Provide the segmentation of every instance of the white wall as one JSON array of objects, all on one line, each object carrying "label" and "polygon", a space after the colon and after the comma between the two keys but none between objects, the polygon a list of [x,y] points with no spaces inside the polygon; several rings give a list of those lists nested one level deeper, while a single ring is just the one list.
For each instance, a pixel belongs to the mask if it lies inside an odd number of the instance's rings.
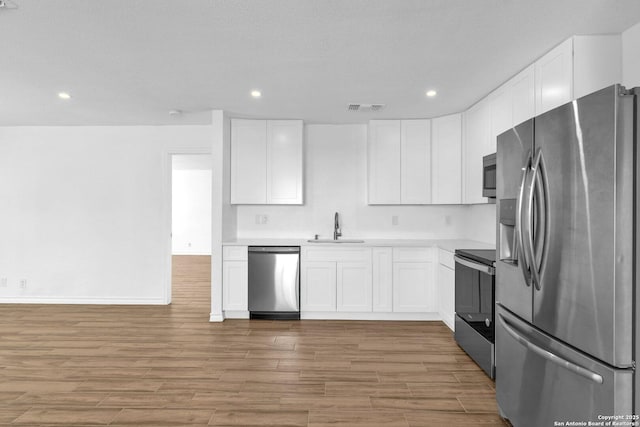
[{"label": "white wall", "polygon": [[469,239],[492,244],[496,243],[496,204],[479,204],[477,205],[472,205],[468,207],[467,215],[462,232],[462,237]]},{"label": "white wall", "polygon": [[[478,228],[472,232],[479,240],[495,243],[495,207],[443,206],[368,206],[366,202],[366,151],[367,125],[306,125],[305,134],[305,206],[238,206],[238,238],[249,237],[283,237],[310,238],[317,233],[322,238],[332,237],[334,212],[340,212],[343,238],[361,237],[366,238],[423,238],[428,239],[467,238],[471,228]],[[268,215],[268,224],[256,224],[256,215]],[[470,220],[469,214],[477,210],[483,214],[481,220]],[[392,216],[398,216],[398,226],[392,225]],[[494,213],[493,220],[485,213],[492,209]]]},{"label": "white wall", "polygon": [[[165,200],[168,150],[172,147],[211,147],[211,126],[132,126],[128,127],[10,127],[0,128],[0,262],[0,278],[7,278],[7,286],[0,286],[0,302],[127,303],[143,303],[160,304],[166,301],[168,238],[164,221],[169,217]],[[21,279],[27,279],[27,287],[23,290],[18,284]]]},{"label": "white wall", "polygon": [[212,175],[211,170],[212,162],[211,155],[201,154],[173,155],[172,184],[172,255],[211,255],[211,207]]},{"label": "white wall", "polygon": [[623,84],[628,88],[640,86],[640,23],[639,23],[622,33],[623,65]]}]

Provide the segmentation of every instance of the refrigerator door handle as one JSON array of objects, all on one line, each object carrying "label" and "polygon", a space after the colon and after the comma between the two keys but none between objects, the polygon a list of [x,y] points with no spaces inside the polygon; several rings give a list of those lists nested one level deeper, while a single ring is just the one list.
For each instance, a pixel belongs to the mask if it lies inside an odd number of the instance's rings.
[{"label": "refrigerator door handle", "polygon": [[533,211],[534,207],[534,197],[536,190],[536,185],[538,182],[538,177],[542,155],[542,151],[538,150],[531,169],[532,173],[531,183],[529,188],[529,192],[527,198],[526,218],[525,223],[527,227],[526,231],[527,237],[526,235],[525,253],[527,253],[529,260],[530,271],[533,284],[538,291],[541,290],[539,268],[537,264],[537,260],[534,247],[534,237],[533,233],[534,221]]},{"label": "refrigerator door handle", "polygon": [[523,336],[517,332],[515,328],[508,321],[502,314],[498,314],[498,317],[502,325],[509,335],[519,343],[539,356],[553,363],[571,371],[598,384],[602,384],[604,380],[602,376],[574,363],[567,360],[529,341]]},{"label": "refrigerator door handle", "polygon": [[521,183],[518,195],[516,218],[515,222],[516,232],[516,251],[519,255],[520,260],[518,263],[520,266],[525,282],[526,286],[530,286],[530,276],[529,271],[530,261],[527,253],[524,249],[524,232],[522,220],[523,209],[525,188],[531,165],[531,151],[527,155],[526,163],[522,170]]},{"label": "refrigerator door handle", "polygon": [[542,149],[539,149],[534,165],[535,181],[534,186],[536,216],[533,222],[532,249],[534,269],[538,272],[538,280],[536,288],[540,290],[542,286],[541,278],[544,267],[546,263],[548,235],[548,224],[550,212],[549,208],[550,204],[548,198],[548,184],[546,174],[546,167]]}]

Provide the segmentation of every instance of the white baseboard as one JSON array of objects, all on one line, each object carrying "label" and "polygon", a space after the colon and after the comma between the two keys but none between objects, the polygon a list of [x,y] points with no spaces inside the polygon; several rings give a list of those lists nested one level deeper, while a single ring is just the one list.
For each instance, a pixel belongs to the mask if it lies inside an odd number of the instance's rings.
[{"label": "white baseboard", "polygon": [[214,313],[210,313],[210,322],[222,322],[224,319],[223,315],[221,314]]},{"label": "white baseboard", "polygon": [[453,316],[448,316],[442,313],[441,314],[441,318],[442,320],[449,328],[450,329],[455,332],[455,321]]},{"label": "white baseboard", "polygon": [[58,304],[62,305],[67,304],[80,305],[78,304],[87,305],[167,305],[165,300],[162,298],[147,298],[141,299],[119,298],[85,298],[33,297],[0,297],[0,304]]},{"label": "white baseboard", "polygon": [[176,251],[171,253],[173,254],[171,255],[176,255],[180,256],[185,255],[208,256],[212,255],[211,251],[208,252],[204,251],[195,251],[191,252],[187,251]]},{"label": "white baseboard", "polygon": [[232,311],[226,310],[228,311],[224,311],[224,319],[249,319],[250,315],[249,311]]},{"label": "white baseboard", "polygon": [[[355,320],[388,321],[443,321],[439,313],[393,313],[371,312],[301,312],[300,316],[302,320]],[[249,311],[224,311],[224,319],[249,319]],[[210,319],[211,322],[218,322],[222,321],[222,316],[211,314]]]},{"label": "white baseboard", "polygon": [[442,320],[439,313],[392,313],[370,312],[301,312],[301,319],[316,320],[358,320],[401,321],[440,321]]}]

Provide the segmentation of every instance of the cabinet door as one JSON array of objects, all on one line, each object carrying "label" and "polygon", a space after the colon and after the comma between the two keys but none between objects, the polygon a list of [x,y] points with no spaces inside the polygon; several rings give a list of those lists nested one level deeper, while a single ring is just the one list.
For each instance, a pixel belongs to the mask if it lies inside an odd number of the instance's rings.
[{"label": "cabinet door", "polygon": [[248,261],[223,261],[223,310],[238,311],[248,311]]},{"label": "cabinet door", "polygon": [[329,312],[336,311],[336,262],[311,261],[313,262],[305,262],[302,269],[301,286],[301,311],[322,311]]},{"label": "cabinet door", "polygon": [[490,114],[488,98],[485,98],[464,113],[463,119],[464,123],[463,148],[463,204],[471,204],[486,203],[487,199],[482,196],[482,186],[483,170],[482,157],[491,153],[490,128]]},{"label": "cabinet door", "polygon": [[338,262],[336,266],[337,288],[337,311],[350,312],[372,312],[372,270],[370,262]]},{"label": "cabinet door", "polygon": [[429,262],[394,262],[393,269],[393,308],[394,312],[438,312],[437,292],[433,278],[433,263]]},{"label": "cabinet door", "polygon": [[267,150],[266,137],[266,120],[232,120],[231,125],[231,204],[263,204],[267,203],[266,184],[266,154]]},{"label": "cabinet door", "polygon": [[266,159],[267,169],[266,202],[270,204],[302,204],[303,198],[303,130],[302,121],[296,120],[276,120],[267,122],[267,142]]},{"label": "cabinet door", "polygon": [[432,204],[460,204],[462,193],[462,122],[460,113],[431,120],[432,122]]},{"label": "cabinet door", "polygon": [[512,82],[509,81],[497,89],[489,95],[489,99],[491,115],[491,140],[487,148],[492,152],[497,151],[497,136],[512,127],[513,120],[512,101],[513,94],[512,91]]},{"label": "cabinet door", "polygon": [[535,88],[534,65],[532,64],[517,75],[511,80],[512,84],[512,127],[513,127],[531,118],[535,117]]},{"label": "cabinet door", "polygon": [[372,284],[372,310],[375,312],[391,312],[393,309],[392,303],[393,299],[393,279],[392,248],[373,248],[372,253],[372,267],[373,271]]},{"label": "cabinet door", "polygon": [[439,305],[439,310],[443,321],[450,329],[454,330],[455,300],[455,274],[454,270],[442,264],[439,264],[438,271],[438,281],[439,285],[438,289]]},{"label": "cabinet door", "polygon": [[401,164],[400,153],[400,146],[401,124],[400,120],[372,120],[369,125],[368,154],[368,204],[400,204],[401,200],[400,190],[401,186],[401,179],[400,168]]},{"label": "cabinet door", "polygon": [[427,204],[431,203],[431,124],[430,120],[403,120],[401,123],[401,144],[400,148],[401,158],[400,168],[401,174],[401,198],[400,202],[403,204]]},{"label": "cabinet door", "polygon": [[541,58],[535,63],[536,97],[536,116],[563,104],[573,100],[573,39],[569,38],[564,42],[553,49]]},{"label": "cabinet door", "polygon": [[[576,99],[606,87],[622,81],[622,42],[620,33],[615,35],[582,35],[573,37],[573,98]],[[637,53],[633,56],[637,57]]]}]

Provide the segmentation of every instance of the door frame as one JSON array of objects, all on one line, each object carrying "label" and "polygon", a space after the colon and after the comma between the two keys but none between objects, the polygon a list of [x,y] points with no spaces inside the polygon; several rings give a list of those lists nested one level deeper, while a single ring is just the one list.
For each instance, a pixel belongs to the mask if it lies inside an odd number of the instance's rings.
[{"label": "door frame", "polygon": [[[163,275],[164,288],[163,297],[163,303],[167,305],[171,304],[172,296],[172,194],[172,182],[173,176],[172,160],[174,155],[197,155],[199,154],[212,156],[212,147],[200,146],[194,147],[170,147],[163,151],[162,155],[163,179],[163,223],[161,232],[164,237],[163,243],[164,262]],[[211,166],[213,172],[213,156]]]}]

